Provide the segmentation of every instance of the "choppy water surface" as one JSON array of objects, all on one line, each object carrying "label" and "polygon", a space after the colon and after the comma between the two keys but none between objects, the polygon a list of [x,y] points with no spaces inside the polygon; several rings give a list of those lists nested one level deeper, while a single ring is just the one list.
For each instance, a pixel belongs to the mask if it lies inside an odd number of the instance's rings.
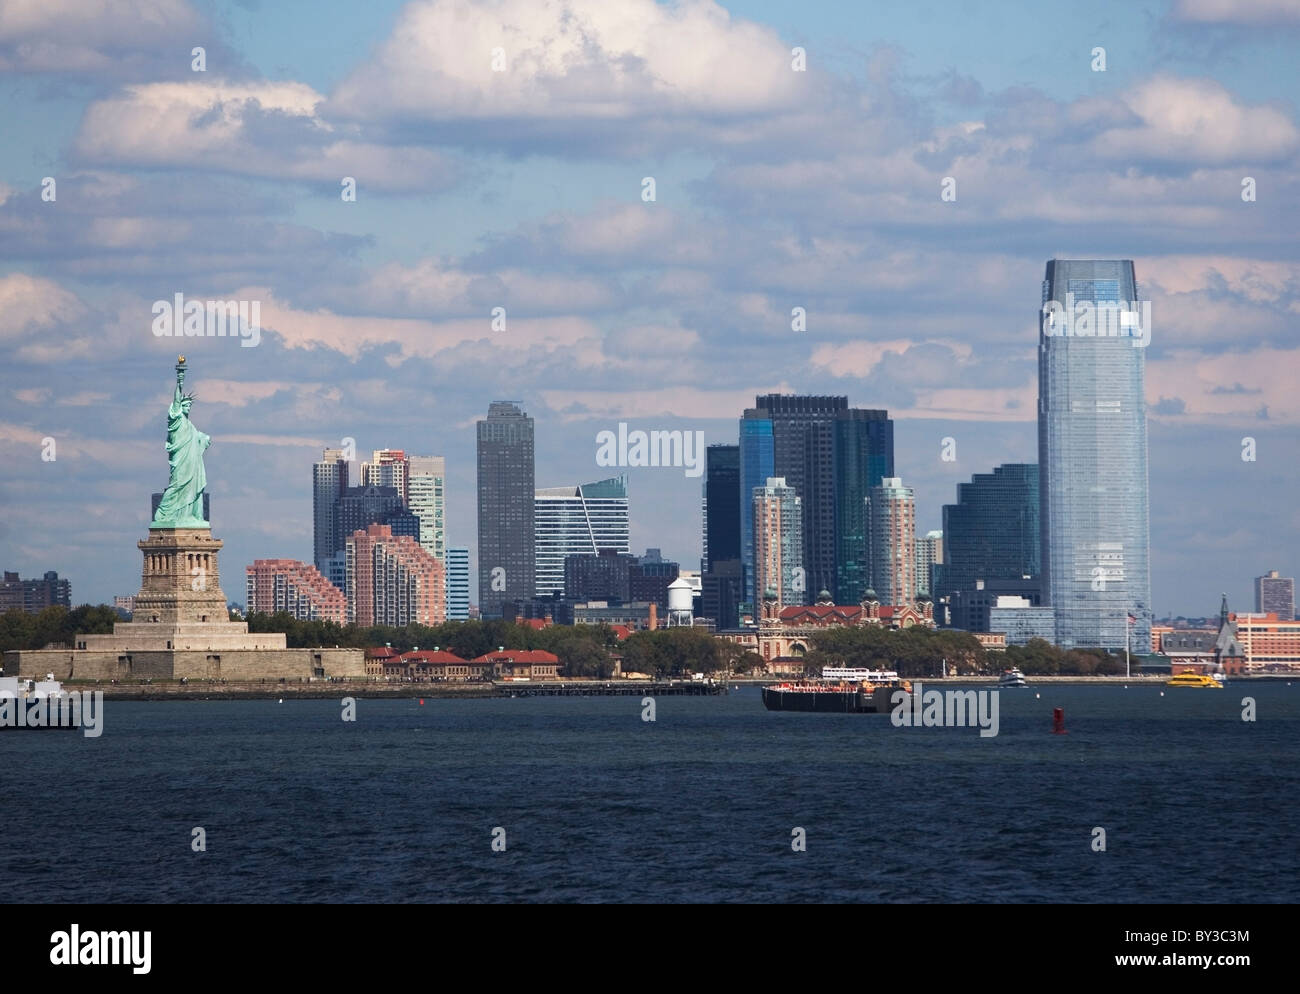
[{"label": "choppy water surface", "polygon": [[[1300,687],[1297,683],[1235,684],[1222,691],[1104,686],[1039,687],[1000,694],[1000,735],[982,739],[974,729],[893,728],[887,716],[768,713],[753,688],[714,698],[659,698],[655,723],[642,722],[640,698],[357,701],[357,722],[344,723],[336,701],[108,703],[100,739],[64,731],[2,731],[5,899],[32,901],[1038,901],[1296,901],[1300,896]],[[1065,707],[1069,735],[1051,735],[1051,707]],[[1241,699],[1257,700],[1258,721],[1241,721]],[[1107,852],[1091,851],[1095,826],[1106,829]],[[195,826],[206,830],[207,852],[190,849]],[[795,826],[806,830],[807,852],[790,849]],[[495,827],[505,829],[506,852],[491,850]]]}]

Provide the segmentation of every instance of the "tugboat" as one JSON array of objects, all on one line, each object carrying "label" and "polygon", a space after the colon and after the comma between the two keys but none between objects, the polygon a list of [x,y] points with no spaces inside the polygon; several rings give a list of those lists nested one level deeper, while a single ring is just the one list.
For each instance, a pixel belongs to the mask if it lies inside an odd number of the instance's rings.
[{"label": "tugboat", "polygon": [[902,679],[893,671],[825,667],[820,680],[814,678],[763,686],[760,694],[767,710],[842,713],[888,713],[896,706],[893,699],[897,692],[902,691],[910,697],[912,683]]},{"label": "tugboat", "polygon": [[1022,671],[1014,667],[1004,671],[997,684],[997,689],[1028,688],[1028,684]]}]

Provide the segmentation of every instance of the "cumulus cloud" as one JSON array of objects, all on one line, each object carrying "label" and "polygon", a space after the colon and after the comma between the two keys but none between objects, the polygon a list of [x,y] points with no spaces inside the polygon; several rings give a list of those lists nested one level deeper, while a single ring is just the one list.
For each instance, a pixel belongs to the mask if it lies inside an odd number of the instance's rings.
[{"label": "cumulus cloud", "polygon": [[390,37],[335,90],[330,109],[351,119],[396,121],[439,126],[469,122],[497,122],[495,133],[487,127],[474,133],[478,141],[506,144],[522,130],[533,136],[555,136],[577,124],[607,126],[634,121],[639,129],[708,116],[715,123],[795,109],[808,92],[809,73],[791,71],[791,48],[770,28],[732,16],[712,0],[685,0],[666,6],[650,0],[560,0],[542,5],[526,0],[418,0],[404,8]]},{"label": "cumulus cloud", "polygon": [[0,6],[0,72],[51,73],[140,79],[191,74],[191,48],[201,46],[215,59],[229,65],[232,54],[216,37],[209,23],[187,0],[8,0]]},{"label": "cumulus cloud", "polygon": [[74,143],[75,153],[87,162],[106,165],[167,166],[333,184],[338,188],[343,176],[354,176],[361,190],[443,190],[457,180],[458,168],[449,156],[431,149],[381,145],[362,141],[318,116],[323,97],[305,84],[289,82],[205,80],[130,85],[117,95],[93,102],[86,110]]},{"label": "cumulus cloud", "polygon": [[1261,105],[1249,106],[1237,100],[1222,84],[1210,79],[1187,79],[1163,76],[1147,81],[1120,98],[1136,120],[1132,123],[1117,123],[1098,136],[1093,144],[1099,154],[1109,159],[1140,160],[1160,159],[1209,165],[1245,162],[1275,162],[1294,155],[1300,142],[1300,135],[1292,119],[1279,109]]},{"label": "cumulus cloud", "polygon": [[19,344],[49,333],[84,316],[86,309],[76,295],[68,291],[52,280],[16,272],[0,277],[0,340]]}]

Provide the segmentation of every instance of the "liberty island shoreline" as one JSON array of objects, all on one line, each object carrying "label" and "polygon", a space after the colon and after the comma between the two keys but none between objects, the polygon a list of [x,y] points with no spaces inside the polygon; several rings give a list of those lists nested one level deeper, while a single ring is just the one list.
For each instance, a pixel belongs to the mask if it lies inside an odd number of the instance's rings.
[{"label": "liberty island shoreline", "polygon": [[[64,681],[65,688],[102,691],[105,699],[141,701],[297,699],[337,699],[343,696],[376,699],[483,699],[544,696],[647,696],[666,695],[715,696],[772,683],[771,678],[734,678],[704,683],[697,681],[563,680],[532,683],[500,682],[449,683],[385,682],[373,680],[253,680],[218,682],[166,680],[122,682]],[[1030,686],[1163,686],[1169,675],[1160,673],[1128,676],[1032,676]],[[998,676],[923,676],[925,685],[978,686],[997,685]],[[1233,678],[1229,687],[1288,681],[1282,674]]]}]

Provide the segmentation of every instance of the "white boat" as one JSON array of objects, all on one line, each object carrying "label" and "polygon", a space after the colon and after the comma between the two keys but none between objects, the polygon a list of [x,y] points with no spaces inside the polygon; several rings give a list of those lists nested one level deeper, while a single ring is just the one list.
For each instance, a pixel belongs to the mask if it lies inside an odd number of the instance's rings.
[{"label": "white boat", "polygon": [[[0,677],[0,701],[12,701],[4,711],[4,720],[0,721],[0,728],[68,728],[77,726],[63,721],[60,716],[66,708],[65,693],[60,682],[50,672],[44,680],[33,680],[17,677]],[[33,716],[39,710],[42,718],[38,722]],[[47,704],[35,703],[49,699]]]},{"label": "white boat", "polygon": [[997,684],[997,688],[1001,689],[1014,688],[1026,688],[1029,686],[1022,671],[1014,667],[1011,669],[1004,671]]},{"label": "white boat", "polygon": [[15,677],[0,677],[0,697],[5,697],[21,699],[39,699],[47,697],[57,697],[63,694],[63,689],[61,683],[53,678],[53,674],[49,673],[44,681],[36,681]]}]

